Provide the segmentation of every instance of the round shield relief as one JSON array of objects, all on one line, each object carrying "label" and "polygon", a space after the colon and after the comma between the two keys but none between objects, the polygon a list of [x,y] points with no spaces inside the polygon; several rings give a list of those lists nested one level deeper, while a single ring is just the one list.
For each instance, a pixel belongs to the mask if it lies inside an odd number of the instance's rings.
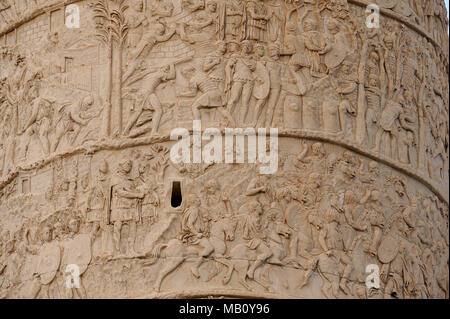
[{"label": "round shield relief", "polygon": [[57,243],[49,243],[42,246],[39,257],[39,266],[36,272],[40,275],[41,283],[45,285],[51,283],[55,276],[60,265],[61,256],[61,252],[60,248]]},{"label": "round shield relief", "polygon": [[400,243],[398,239],[391,235],[386,235],[382,240],[378,249],[378,257],[381,262],[385,264],[390,263],[396,256],[399,250],[399,245]]},{"label": "round shield relief", "polygon": [[270,92],[270,79],[269,74],[267,70],[264,65],[258,62],[256,68],[254,72],[255,79],[255,83],[254,87],[253,92],[254,97],[259,100],[263,100],[267,98]]}]

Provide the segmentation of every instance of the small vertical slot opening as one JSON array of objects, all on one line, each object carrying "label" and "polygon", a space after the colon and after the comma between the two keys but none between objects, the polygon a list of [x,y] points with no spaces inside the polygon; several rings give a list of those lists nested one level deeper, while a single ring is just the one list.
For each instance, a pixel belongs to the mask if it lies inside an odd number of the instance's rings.
[{"label": "small vertical slot opening", "polygon": [[182,203],[183,197],[182,199],[181,183],[178,181],[174,181],[172,185],[171,205],[174,208],[180,207]]}]

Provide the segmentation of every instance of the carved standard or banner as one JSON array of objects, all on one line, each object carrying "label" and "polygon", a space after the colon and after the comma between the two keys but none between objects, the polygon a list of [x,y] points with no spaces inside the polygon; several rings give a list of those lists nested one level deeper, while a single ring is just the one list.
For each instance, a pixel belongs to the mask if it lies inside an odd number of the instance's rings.
[{"label": "carved standard or banner", "polygon": [[[206,297],[253,297],[253,298],[449,298],[449,64],[448,18],[443,0],[0,0],[0,298],[134,298]],[[170,139],[176,132],[192,137],[183,141],[192,154],[192,163],[176,161],[185,154],[174,152],[180,144]],[[366,287],[367,265],[376,265],[380,270],[380,288]],[[369,14],[379,14],[379,27],[372,29]],[[237,136],[231,146],[222,135],[231,131]],[[66,285],[69,275],[79,277],[79,285]],[[275,169],[264,175],[265,164],[270,165],[276,154]],[[224,164],[230,157],[237,163]],[[270,157],[270,164],[258,160]]]}]

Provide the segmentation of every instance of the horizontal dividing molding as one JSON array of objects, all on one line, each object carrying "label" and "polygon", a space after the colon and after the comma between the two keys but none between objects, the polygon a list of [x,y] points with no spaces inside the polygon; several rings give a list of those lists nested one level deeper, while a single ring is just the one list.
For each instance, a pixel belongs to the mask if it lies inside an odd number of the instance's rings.
[{"label": "horizontal dividing molding", "polygon": [[[81,0],[66,0],[56,4],[50,4],[34,11],[27,16],[21,17],[23,18],[6,28],[4,31],[0,31],[0,37],[4,35],[9,33],[23,24],[28,22],[32,20],[40,15],[63,7],[67,5],[83,1]],[[439,47],[442,53],[442,49],[441,46],[424,28],[413,23],[404,17],[388,9],[380,8],[380,12],[384,15],[391,18],[399,21],[415,31],[428,39],[432,42],[434,46]],[[367,7],[368,5],[373,3],[366,0],[347,0],[349,3],[363,7]],[[444,54],[446,57],[448,55]]]},{"label": "horizontal dividing molding", "polygon": [[[432,192],[442,201],[449,205],[449,193],[442,189],[445,181],[440,184],[433,181],[424,175],[424,173],[407,165],[399,163],[386,156],[381,156],[374,152],[364,149],[359,145],[346,140],[338,141],[333,134],[304,130],[294,130],[278,129],[278,137],[293,138],[318,141],[339,146],[371,159],[394,169],[416,180],[425,186]],[[128,138],[102,139],[98,141],[69,149],[63,152],[53,154],[45,159],[30,163],[15,166],[11,173],[2,179],[0,179],[0,191],[10,183],[18,176],[20,172],[27,172],[42,168],[53,162],[66,157],[78,155],[91,155],[101,151],[125,150],[129,148],[149,145],[167,142],[170,142],[170,135],[139,138],[132,139]],[[223,128],[221,131],[224,136],[225,131]],[[270,136],[269,131],[266,136]],[[190,135],[193,132],[191,128]]]},{"label": "horizontal dividing molding", "polygon": [[294,296],[290,295],[281,294],[266,292],[255,292],[242,289],[223,289],[219,288],[215,289],[211,288],[209,289],[183,290],[164,292],[157,293],[157,292],[135,298],[136,299],[181,299],[192,298],[197,299],[211,297],[243,298],[246,299],[305,299],[305,297],[298,295]]}]

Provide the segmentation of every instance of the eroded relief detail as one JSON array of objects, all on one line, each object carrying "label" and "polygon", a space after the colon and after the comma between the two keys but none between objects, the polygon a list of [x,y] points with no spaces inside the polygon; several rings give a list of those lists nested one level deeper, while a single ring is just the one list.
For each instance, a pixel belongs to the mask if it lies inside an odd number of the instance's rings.
[{"label": "eroded relief detail", "polygon": [[[0,298],[58,298],[220,296],[323,298],[449,298],[448,180],[449,176],[448,22],[443,0],[375,1],[381,8],[380,29],[367,28],[364,0],[109,0],[70,1],[80,13],[80,28],[67,28],[67,2],[2,0],[0,4]],[[200,121],[203,128],[279,128],[279,169],[273,175],[262,175],[257,164],[175,163],[170,159],[170,133],[175,128],[195,129],[192,121]],[[366,288],[366,265],[377,265],[380,270],[380,288]],[[67,265],[79,265],[80,286],[66,288]]]}]

